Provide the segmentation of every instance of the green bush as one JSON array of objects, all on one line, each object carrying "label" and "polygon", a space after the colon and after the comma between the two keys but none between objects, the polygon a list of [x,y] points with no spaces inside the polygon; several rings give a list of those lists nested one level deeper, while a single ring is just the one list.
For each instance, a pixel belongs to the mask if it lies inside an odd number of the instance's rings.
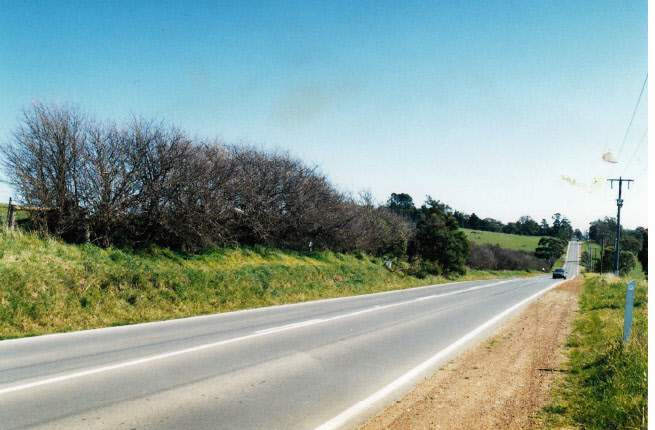
[{"label": "green bush", "polygon": [[419,279],[424,279],[431,275],[438,276],[442,274],[442,270],[438,263],[436,262],[427,261],[422,259],[418,259],[414,261],[407,267],[406,272],[408,275],[413,276]]}]

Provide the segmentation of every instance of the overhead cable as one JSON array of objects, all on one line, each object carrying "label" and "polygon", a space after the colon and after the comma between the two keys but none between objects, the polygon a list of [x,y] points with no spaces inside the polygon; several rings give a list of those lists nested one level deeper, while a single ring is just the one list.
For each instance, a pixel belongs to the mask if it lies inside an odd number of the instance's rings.
[{"label": "overhead cable", "polygon": [[630,121],[620,149],[616,158],[618,161],[620,158],[620,156],[627,138],[629,132],[632,124],[643,93],[646,84],[648,79],[648,72],[645,79],[643,83],[639,97],[636,104]]},{"label": "overhead cable", "polygon": [[647,136],[648,128],[647,128],[644,133],[637,147],[633,153],[631,157],[622,174],[624,174],[630,165],[634,158],[637,152],[640,148],[643,143],[646,136]]}]

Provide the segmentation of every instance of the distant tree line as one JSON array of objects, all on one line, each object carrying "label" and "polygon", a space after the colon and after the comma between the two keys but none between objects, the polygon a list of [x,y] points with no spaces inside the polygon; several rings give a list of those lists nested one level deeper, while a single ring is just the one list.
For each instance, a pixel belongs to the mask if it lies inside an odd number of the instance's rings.
[{"label": "distant tree line", "polygon": [[515,222],[510,222],[504,225],[501,221],[490,218],[481,219],[474,212],[470,215],[457,211],[454,214],[457,219],[460,227],[478,230],[530,236],[547,236],[559,238],[567,241],[576,236],[582,235],[579,230],[574,231],[569,220],[558,212],[552,216],[552,225],[550,225],[546,219],[542,219],[539,224],[529,216],[522,216]]},{"label": "distant tree line", "polygon": [[[617,225],[616,218],[608,217],[591,222],[588,234],[589,240],[599,245],[600,249],[599,253],[590,256],[588,250],[583,250],[583,263],[591,270],[600,273],[613,272],[615,265],[616,229]],[[638,260],[647,275],[648,265],[647,257],[648,251],[648,230],[642,227],[637,227],[635,230],[625,229],[621,225],[620,235],[619,272],[624,275],[637,266],[636,265]],[[592,266],[590,267],[590,260],[592,260]]]},{"label": "distant tree line", "polygon": [[[570,221],[564,216],[559,213],[554,214],[552,217],[553,222],[551,226],[544,218],[539,224],[529,216],[522,216],[517,221],[504,224],[500,221],[492,218],[481,218],[474,213],[468,214],[447,207],[446,209],[451,213],[460,228],[464,228],[485,231],[530,236],[546,236],[555,237],[567,241],[575,237],[581,238],[582,234],[579,229],[574,230],[571,225]],[[392,193],[388,201],[389,208],[411,220],[416,221],[419,211],[415,206],[412,197],[405,193]]]},{"label": "distant tree line", "polygon": [[[476,227],[483,224],[477,223],[475,214],[469,216],[457,211],[453,211],[449,206],[434,200],[429,196],[425,204],[417,209],[411,196],[405,193],[392,193],[387,202],[388,208],[412,222],[416,230],[416,250],[412,246],[414,242],[410,242],[409,254],[418,251],[421,256],[429,259],[433,257],[426,249],[431,244],[438,243],[441,250],[446,248],[444,243],[450,243],[449,258],[432,258],[442,265],[447,264],[443,261],[459,261],[455,266],[444,266],[456,272],[467,266],[472,269],[489,270],[544,270],[551,267],[554,262],[564,251],[566,247],[566,241],[558,238],[552,238],[547,244],[540,242],[540,247],[536,253],[506,249],[496,245],[480,245],[470,242],[465,246],[460,246],[465,236],[458,228],[463,226],[459,222],[467,222],[472,218]],[[426,229],[428,225],[430,230],[440,231],[441,241],[434,240],[430,234],[426,234]],[[432,223],[431,212],[439,213],[439,219],[446,220],[443,224]],[[487,226],[497,221],[487,219]],[[528,216],[521,218],[526,221],[531,220]],[[562,217],[557,213],[557,222]],[[473,228],[468,223],[464,227]],[[549,232],[553,231],[550,227]]]}]

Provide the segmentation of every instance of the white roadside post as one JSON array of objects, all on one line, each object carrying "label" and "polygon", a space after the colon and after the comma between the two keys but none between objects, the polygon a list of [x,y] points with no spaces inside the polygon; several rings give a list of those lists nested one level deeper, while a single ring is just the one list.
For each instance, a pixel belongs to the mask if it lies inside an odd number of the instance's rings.
[{"label": "white roadside post", "polygon": [[626,288],[626,293],[625,314],[624,319],[623,338],[624,342],[628,342],[631,334],[632,319],[634,298],[635,288],[636,284],[636,280],[631,280],[633,281],[628,282]]}]

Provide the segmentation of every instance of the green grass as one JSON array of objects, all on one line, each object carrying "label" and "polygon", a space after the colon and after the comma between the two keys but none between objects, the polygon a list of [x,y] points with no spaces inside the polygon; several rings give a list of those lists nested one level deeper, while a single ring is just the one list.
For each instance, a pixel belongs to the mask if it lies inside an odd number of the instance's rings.
[{"label": "green grass", "polygon": [[525,236],[501,233],[464,229],[459,229],[466,234],[469,240],[478,244],[497,244],[502,247],[517,250],[521,250],[531,252],[535,251],[541,238],[540,236]]},{"label": "green grass", "polygon": [[631,279],[642,280],[646,280],[646,275],[643,270],[642,264],[638,261],[637,262],[635,268],[630,271],[627,276],[627,278]]},{"label": "green grass", "polygon": [[565,251],[555,262],[552,267],[552,270],[554,270],[558,268],[563,268],[566,261],[566,249]]},{"label": "green grass", "polygon": [[[259,247],[249,248],[214,248],[195,255],[186,255],[159,248],[136,252],[100,248],[90,245],[72,245],[18,230],[8,231],[0,229],[0,339],[184,317],[326,298],[370,293],[447,282],[453,279],[431,276],[421,279],[406,275],[400,269],[392,272],[385,268],[382,260],[361,254],[356,256],[328,252],[299,253]],[[457,280],[528,276],[534,273],[501,271],[493,272],[471,271]]]},{"label": "green grass", "polygon": [[630,341],[624,345],[622,338],[626,284],[628,278],[602,277],[598,275],[585,275],[585,288],[580,297],[580,313],[574,324],[574,330],[568,341],[569,358],[566,377],[559,381],[559,386],[554,390],[554,401],[543,410],[547,424],[552,428],[571,427],[590,429],[644,429],[648,427],[647,418],[647,357],[648,344],[647,331],[647,317],[648,295],[646,282],[638,282],[635,294],[633,329]]}]

